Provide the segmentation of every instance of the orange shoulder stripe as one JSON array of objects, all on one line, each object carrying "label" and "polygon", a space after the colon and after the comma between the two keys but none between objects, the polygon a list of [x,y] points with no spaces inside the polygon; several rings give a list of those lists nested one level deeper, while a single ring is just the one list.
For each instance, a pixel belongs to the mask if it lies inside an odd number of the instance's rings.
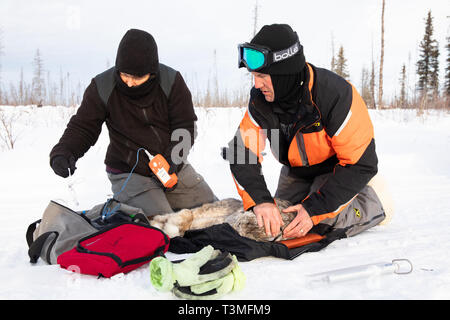
[{"label": "orange shoulder stripe", "polygon": [[356,164],[370,143],[374,136],[374,129],[366,106],[363,100],[355,88],[352,85],[352,104],[346,118],[331,139],[332,146],[336,153],[340,165],[344,166],[348,164]]},{"label": "orange shoulder stripe", "polygon": [[261,163],[263,159],[262,153],[265,148],[266,135],[264,131],[256,122],[251,116],[247,110],[240,124],[239,129],[240,135],[245,147],[249,149],[258,157],[258,161]]}]

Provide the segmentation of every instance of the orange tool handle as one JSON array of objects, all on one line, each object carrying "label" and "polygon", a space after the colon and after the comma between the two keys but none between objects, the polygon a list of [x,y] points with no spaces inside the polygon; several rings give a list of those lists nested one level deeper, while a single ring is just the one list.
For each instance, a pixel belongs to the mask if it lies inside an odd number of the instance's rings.
[{"label": "orange tool handle", "polygon": [[310,233],[312,234],[306,234],[305,236],[297,238],[279,241],[281,243],[285,245],[290,249],[295,248],[319,241],[325,238],[325,236],[322,236],[318,234]]},{"label": "orange tool handle", "polygon": [[177,175],[174,173],[170,175],[169,174],[170,165],[168,163],[165,159],[161,154],[158,154],[152,158],[149,163],[149,166],[152,171],[158,178],[164,186],[164,187],[169,188],[173,187],[177,182],[178,180]]}]

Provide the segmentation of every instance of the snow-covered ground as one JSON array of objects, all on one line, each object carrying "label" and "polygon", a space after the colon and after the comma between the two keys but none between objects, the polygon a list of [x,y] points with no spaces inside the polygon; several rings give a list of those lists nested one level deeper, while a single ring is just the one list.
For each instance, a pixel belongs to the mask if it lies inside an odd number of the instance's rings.
[{"label": "snow-covered ground", "polygon": [[[292,261],[269,257],[239,263],[248,280],[244,291],[228,294],[225,299],[450,299],[450,114],[434,112],[417,118],[415,111],[386,110],[370,112],[374,123],[380,172],[385,176],[395,202],[395,216],[389,225],[376,227],[355,237],[336,241],[320,252],[305,254]],[[103,162],[108,139],[105,127],[98,142],[77,164],[77,171],[73,177],[78,207],[73,196],[68,190],[67,181],[55,175],[49,166],[48,154],[61,135],[74,109],[62,107],[20,108],[1,107],[6,116],[19,115],[13,130],[19,135],[14,150],[1,149],[0,154],[0,299],[173,299],[172,293],[158,293],[150,284],[148,264],[126,275],[118,275],[110,279],[102,279],[68,272],[57,265],[49,266],[40,260],[35,266],[29,263],[25,232],[30,223],[40,218],[49,201],[53,199],[64,203],[76,210],[89,208],[106,200],[111,193]],[[238,197],[226,162],[220,157],[219,150],[233,135],[245,109],[237,108],[228,109],[216,108],[212,109],[197,109],[199,134],[189,159],[198,172],[202,174],[219,198]],[[406,275],[389,274],[341,283],[312,285],[308,275],[329,270],[380,262],[388,262],[399,258],[408,258],[414,266],[413,273]],[[262,165],[270,191],[275,192],[280,166],[268,152]],[[168,253],[170,260],[186,256]]]}]

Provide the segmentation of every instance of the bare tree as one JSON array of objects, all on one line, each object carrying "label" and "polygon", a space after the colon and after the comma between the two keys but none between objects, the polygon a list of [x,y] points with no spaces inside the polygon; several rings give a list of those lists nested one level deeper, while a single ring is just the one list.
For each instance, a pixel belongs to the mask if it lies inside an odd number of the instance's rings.
[{"label": "bare tree", "polygon": [[450,36],[449,36],[446,38],[447,42],[446,47],[447,51],[447,55],[445,73],[445,81],[444,92],[448,99],[449,97],[450,99]]},{"label": "bare tree", "polygon": [[6,148],[10,150],[14,149],[15,144],[18,138],[18,135],[16,131],[16,124],[20,117],[20,113],[12,112],[7,113],[2,109],[0,107],[0,141]]},{"label": "bare tree", "polygon": [[254,9],[253,24],[253,38],[256,34],[258,25],[258,0],[255,3]]},{"label": "bare tree", "polygon": [[25,104],[25,86],[23,72],[23,67],[21,67],[19,84],[18,95],[18,104]]},{"label": "bare tree", "polygon": [[67,72],[66,75],[66,94],[67,100],[66,100],[67,105],[72,106],[73,106],[73,102],[72,99],[73,95],[71,95],[71,87],[70,72]]},{"label": "bare tree", "polygon": [[19,96],[16,87],[11,83],[10,82],[10,87],[9,96],[7,100],[9,100],[4,104],[19,105]]},{"label": "bare tree", "polygon": [[[411,53],[409,50],[408,55],[408,59],[407,78],[407,96],[409,100],[415,101],[415,91],[413,87],[411,87],[411,65],[412,65],[411,61],[412,61]],[[415,83],[416,72],[413,73],[414,81],[413,83]]]},{"label": "bare tree", "polygon": [[367,105],[371,105],[371,98],[372,100],[370,89],[370,81],[369,70],[365,67],[362,68],[361,77],[361,89],[360,87],[361,96]]},{"label": "bare tree", "polygon": [[383,107],[383,74],[384,54],[384,20],[385,4],[385,0],[382,0],[382,4],[381,25],[381,44],[380,63],[379,80],[378,101],[378,106],[379,108]]},{"label": "bare tree", "polygon": [[[256,0],[253,12],[253,29],[252,36],[253,38],[256,34],[258,29],[258,25],[259,9],[258,0]],[[248,73],[249,80],[250,84],[250,87],[253,87],[253,77],[251,73]]]},{"label": "bare tree", "polygon": [[50,74],[50,71],[48,71],[47,74],[47,99],[46,104],[50,105],[55,106],[59,103],[57,103],[58,92],[58,88],[56,83],[52,81]]},{"label": "bare tree", "polygon": [[42,106],[45,96],[45,84],[44,75],[43,60],[39,49],[37,49],[33,62],[34,71],[33,75],[32,84],[32,98],[33,102],[32,103],[38,106]]},{"label": "bare tree", "polygon": [[375,70],[375,62],[373,54],[373,38],[372,41],[372,50],[371,65],[370,84],[370,89],[371,101],[370,106],[375,109],[377,108],[377,106],[375,96],[375,77],[376,79]]},{"label": "bare tree", "polygon": [[402,108],[404,108],[406,106],[407,102],[406,83],[406,66],[407,65],[403,64],[401,70],[400,77],[399,82],[400,80],[400,96],[398,101],[398,105]]},{"label": "bare tree", "polygon": [[375,71],[375,63],[373,59],[372,58],[372,63],[370,79],[370,86],[371,102],[372,102],[371,106],[375,109],[377,109],[377,106],[375,96],[375,80],[376,76]]},{"label": "bare tree", "polygon": [[331,38],[331,46],[332,60],[331,58],[330,68],[332,72],[336,72],[336,67],[335,50],[334,40],[334,36],[332,33]]},{"label": "bare tree", "polygon": [[219,102],[220,98],[220,93],[218,77],[217,64],[217,53],[216,49],[214,49],[213,54],[213,97],[213,101],[218,102]]},{"label": "bare tree", "polygon": [[60,66],[60,71],[59,88],[59,102],[57,102],[61,105],[63,105],[65,104],[64,99],[65,94],[64,93],[65,88],[65,84],[63,72],[61,67]]}]

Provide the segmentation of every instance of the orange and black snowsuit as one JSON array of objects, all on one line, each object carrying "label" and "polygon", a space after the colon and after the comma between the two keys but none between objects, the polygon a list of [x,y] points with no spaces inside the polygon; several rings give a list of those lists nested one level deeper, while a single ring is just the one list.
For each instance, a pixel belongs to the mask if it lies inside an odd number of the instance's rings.
[{"label": "orange and black snowsuit", "polygon": [[274,202],[261,173],[262,152],[265,147],[266,137],[269,141],[272,152],[277,160],[290,168],[290,172],[302,178],[311,180],[320,175],[333,172],[317,192],[313,193],[301,202],[310,215],[315,225],[327,218],[334,218],[346,207],[377,172],[377,158],[375,149],[374,130],[366,105],[356,89],[348,82],[333,72],[307,64],[307,72],[301,106],[305,112],[295,125],[290,136],[286,139],[280,132],[280,121],[272,109],[271,103],[267,102],[261,92],[255,88],[251,89],[249,105],[234,138],[230,141],[227,155],[234,180],[246,210],[258,204],[266,202]]}]

